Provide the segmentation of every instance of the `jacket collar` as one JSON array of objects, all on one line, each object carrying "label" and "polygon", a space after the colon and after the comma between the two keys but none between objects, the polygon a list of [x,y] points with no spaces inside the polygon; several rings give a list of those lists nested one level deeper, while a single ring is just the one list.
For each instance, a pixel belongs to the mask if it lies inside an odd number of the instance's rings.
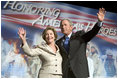
[{"label": "jacket collar", "polygon": [[[70,34],[69,35],[70,40],[75,38],[75,33],[70,32],[72,33]],[[62,40],[65,40],[65,34],[62,38]]]},{"label": "jacket collar", "polygon": [[56,53],[55,53],[51,47],[44,42],[43,42],[39,45],[38,46],[38,47],[49,53],[53,54],[54,55],[57,53],[59,52],[59,48],[55,43],[55,45],[57,49]]}]

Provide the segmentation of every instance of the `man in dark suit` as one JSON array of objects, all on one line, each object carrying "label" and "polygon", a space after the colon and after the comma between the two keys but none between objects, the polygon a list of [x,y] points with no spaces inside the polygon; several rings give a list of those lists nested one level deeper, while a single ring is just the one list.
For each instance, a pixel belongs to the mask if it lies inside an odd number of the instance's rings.
[{"label": "man in dark suit", "polygon": [[63,19],[60,24],[60,26],[61,30],[64,35],[61,39],[57,40],[56,42],[60,49],[61,54],[63,59],[62,65],[63,77],[66,78],[85,78],[89,77],[88,65],[86,55],[86,48],[87,42],[88,42],[97,34],[100,29],[100,28],[102,25],[102,21],[104,20],[105,12],[106,12],[104,8],[100,8],[98,14],[97,12],[98,21],[95,25],[90,31],[86,33],[83,31],[79,31],[75,33],[72,33],[72,28],[73,30],[72,23],[69,19]]}]

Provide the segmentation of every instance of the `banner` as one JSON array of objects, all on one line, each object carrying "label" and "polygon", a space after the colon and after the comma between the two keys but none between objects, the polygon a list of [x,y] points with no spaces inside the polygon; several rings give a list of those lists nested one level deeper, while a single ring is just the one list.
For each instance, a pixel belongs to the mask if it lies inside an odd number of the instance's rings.
[{"label": "banner", "polygon": [[[83,30],[86,32],[92,29],[94,25],[97,21],[97,14],[98,10],[85,7],[72,5],[59,2],[47,1],[1,1],[1,74],[2,78],[25,78],[27,77],[32,78],[36,78],[40,69],[42,63],[39,57],[32,57],[28,56],[25,54],[20,46],[22,42],[21,41],[17,33],[19,27],[23,27],[27,32],[27,36],[26,36],[29,46],[32,47],[44,41],[42,38],[42,32],[45,28],[49,26],[53,26],[56,30],[58,34],[58,39],[63,36],[59,27],[60,27],[60,21],[65,18],[66,18],[70,19],[73,23],[73,28],[74,26],[73,32],[80,31],[78,30]],[[104,22],[102,27],[97,35],[88,43],[87,48],[87,55],[89,67],[90,75],[90,77],[96,78],[101,77],[106,78],[108,77],[113,78],[117,77],[117,26],[117,14],[115,13],[107,12],[105,16]]]}]

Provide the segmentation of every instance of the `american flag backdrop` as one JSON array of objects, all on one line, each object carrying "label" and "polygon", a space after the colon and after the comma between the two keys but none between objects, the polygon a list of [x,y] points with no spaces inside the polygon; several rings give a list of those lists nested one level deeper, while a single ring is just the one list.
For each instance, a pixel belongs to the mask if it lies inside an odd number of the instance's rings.
[{"label": "american flag backdrop", "polygon": [[[25,55],[20,47],[21,41],[20,41],[17,33],[18,29],[18,27],[22,27],[26,29],[27,31],[27,39],[31,47],[42,41],[43,41],[41,35],[42,31],[47,27],[50,26],[56,27],[55,28],[58,33],[58,40],[63,35],[61,32],[60,27],[59,29],[61,19],[63,19],[67,18],[71,20],[74,28],[73,31],[74,32],[81,30],[89,31],[94,25],[97,21],[97,14],[98,10],[85,7],[72,5],[54,1],[1,1],[1,36],[2,40],[1,45],[2,45],[1,56],[2,61],[1,64],[2,68],[1,69],[1,75],[3,78],[18,77],[37,77],[38,69],[39,68],[33,70],[30,68],[28,58],[31,59],[31,58]],[[91,46],[97,47],[96,48],[99,53],[98,52],[98,57],[101,63],[99,67],[103,66],[102,67],[103,69],[97,70],[95,72],[95,67],[94,70],[92,78],[93,77],[104,77],[102,78],[111,77],[109,78],[118,76],[117,75],[116,71],[117,69],[116,65],[117,59],[117,13],[107,12],[104,20],[103,25],[99,32],[94,39],[90,41]],[[16,45],[16,46],[19,50],[19,54],[15,55],[11,55],[13,54],[12,50],[14,49],[15,43]],[[112,55],[112,61],[113,61],[112,65],[108,65],[111,60],[108,61],[108,55]],[[35,66],[35,64],[33,67],[39,66],[40,63]],[[105,74],[99,74],[103,72],[102,70],[104,70],[104,73]],[[35,70],[36,74],[31,73]],[[19,58],[19,60],[17,60],[17,55]],[[10,56],[14,56],[14,60],[12,57]],[[19,65],[14,65],[15,64],[16,64],[19,63]],[[19,69],[18,71],[19,67],[21,67],[20,70]],[[24,65],[22,66],[18,66],[20,65]],[[9,70],[9,72],[6,71]]]}]

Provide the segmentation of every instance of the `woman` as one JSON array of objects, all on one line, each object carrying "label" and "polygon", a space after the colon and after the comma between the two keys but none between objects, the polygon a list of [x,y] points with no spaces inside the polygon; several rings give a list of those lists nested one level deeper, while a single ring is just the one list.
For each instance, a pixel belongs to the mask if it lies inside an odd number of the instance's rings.
[{"label": "woman", "polygon": [[37,45],[37,47],[33,49],[29,48],[29,47],[26,40],[26,30],[22,29],[24,28],[19,28],[18,31],[19,36],[23,43],[23,46],[22,47],[25,53],[31,56],[39,56],[42,62],[42,66],[39,72],[39,77],[42,78],[62,78],[62,58],[60,54],[58,46],[55,44],[55,40],[57,39],[57,35],[56,32],[53,27],[48,27],[43,31],[42,35],[43,39],[47,42],[45,43],[43,43],[39,45]]}]

